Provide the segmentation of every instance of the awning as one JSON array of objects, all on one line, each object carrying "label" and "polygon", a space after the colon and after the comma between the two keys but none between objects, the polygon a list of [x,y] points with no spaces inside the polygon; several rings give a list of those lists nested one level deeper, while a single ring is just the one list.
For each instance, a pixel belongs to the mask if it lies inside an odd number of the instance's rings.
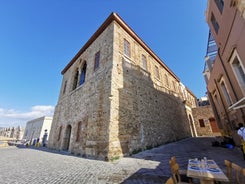
[{"label": "awning", "polygon": [[244,97],[232,105],[227,109],[231,110],[235,110],[237,109],[244,108],[245,106],[245,97]]}]

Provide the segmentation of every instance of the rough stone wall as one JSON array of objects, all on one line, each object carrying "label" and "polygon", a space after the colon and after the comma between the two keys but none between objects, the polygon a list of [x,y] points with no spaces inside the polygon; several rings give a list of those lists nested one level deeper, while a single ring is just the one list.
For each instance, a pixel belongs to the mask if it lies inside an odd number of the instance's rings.
[{"label": "rough stone wall", "polygon": [[[148,57],[148,71],[142,69],[140,62],[140,57],[142,53],[148,56],[148,55],[144,49],[136,45],[134,40],[122,29],[117,25],[115,25],[114,40],[114,57],[112,75],[112,94],[110,130],[110,143],[109,158],[112,158],[116,156],[128,155],[143,149],[147,149],[159,145],[170,142],[190,136],[190,130],[184,105],[180,99],[174,96],[157,89],[157,87],[164,87],[165,85],[160,72],[160,79],[155,79],[153,69],[155,65],[159,66],[160,71],[163,70],[152,58]],[[123,53],[123,41],[125,37],[133,45],[131,58],[126,57]]]},{"label": "rough stone wall", "polygon": [[[68,151],[77,154],[105,159],[108,151],[108,140],[109,134],[108,130],[110,113],[110,102],[109,97],[111,93],[111,76],[113,44],[113,27],[111,23],[103,32],[89,47],[66,72],[63,77],[62,87],[61,87],[59,100],[55,110],[51,132],[50,134],[49,147],[62,150],[62,149],[66,149],[66,145],[69,144]],[[74,90],[72,90],[74,76],[76,72],[77,68],[81,69],[86,61],[87,66],[85,82]],[[94,66],[95,54],[100,50],[100,63],[98,69],[94,70]],[[67,139],[70,126],[71,128],[70,143]],[[65,84],[66,86],[65,94],[63,94]]]},{"label": "rough stone wall", "polygon": [[[170,74],[123,29],[114,21],[113,21],[65,73],[63,79],[59,100],[55,110],[48,147],[58,149],[67,149],[72,153],[95,157],[101,159],[112,159],[119,156],[128,155],[143,149],[148,149],[155,146],[180,139],[190,136],[190,129],[186,115],[185,106],[180,98],[170,94],[170,90],[174,94],[178,94],[178,80]],[[74,76],[77,70],[81,70],[85,61],[87,64],[87,70],[85,83],[72,91],[73,86]],[[123,53],[123,41],[125,37],[131,43],[131,57],[126,57]],[[100,50],[101,59],[99,69],[94,71],[94,54]],[[142,69],[141,56],[143,53],[147,58],[147,69]],[[154,70],[156,66],[159,68],[159,77],[154,76]],[[168,76],[168,84],[163,76]],[[69,129],[71,129],[71,134],[69,140]]]},{"label": "rough stone wall", "polygon": [[[219,136],[220,134],[220,132],[213,131],[213,130],[215,127],[212,128],[212,126],[209,120],[214,118],[214,115],[212,109],[210,105],[206,105],[208,106],[204,106],[193,108],[192,111],[193,116],[194,120],[194,123],[197,134],[197,136]],[[199,119],[203,119],[205,127],[201,127],[199,121]],[[217,124],[216,125],[218,128]]]}]

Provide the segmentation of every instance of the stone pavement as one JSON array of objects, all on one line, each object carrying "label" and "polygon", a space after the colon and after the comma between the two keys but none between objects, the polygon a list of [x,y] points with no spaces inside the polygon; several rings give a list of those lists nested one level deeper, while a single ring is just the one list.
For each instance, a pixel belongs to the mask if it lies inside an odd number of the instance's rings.
[{"label": "stone pavement", "polygon": [[168,162],[171,156],[176,156],[177,161],[180,165],[181,169],[186,169],[188,158],[202,158],[205,156],[209,159],[214,159],[225,172],[224,159],[228,159],[237,164],[245,168],[245,163],[239,148],[230,149],[219,147],[212,147],[211,144],[217,138],[188,138],[177,142],[171,143],[149,150],[137,154],[130,157],[120,159],[114,162],[109,162],[99,161],[75,156],[64,152],[60,152],[43,148],[36,149],[30,148],[20,148],[14,147],[0,148],[0,184],[24,184],[28,183],[33,184],[86,184],[115,184],[119,183],[128,184],[153,184],[164,183],[171,174]]}]

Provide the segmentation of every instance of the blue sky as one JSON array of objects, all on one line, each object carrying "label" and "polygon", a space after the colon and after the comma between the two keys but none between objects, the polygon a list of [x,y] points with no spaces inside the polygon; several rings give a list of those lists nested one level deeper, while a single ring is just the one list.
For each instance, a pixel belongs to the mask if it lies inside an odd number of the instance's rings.
[{"label": "blue sky", "polygon": [[1,24],[0,33],[0,82],[1,86],[0,91],[0,127],[5,127],[21,125],[24,126],[27,121],[44,115],[51,116],[53,115],[54,108],[57,103],[62,80],[61,71],[110,14],[112,12],[118,13],[122,18],[137,34],[165,63],[198,98],[204,96],[206,91],[205,83],[202,74],[204,66],[204,58],[206,51],[208,32],[208,27],[205,20],[205,12],[207,4],[205,0],[172,1],[162,0],[71,0],[46,0],[38,1],[24,0],[22,1],[16,0],[10,1],[2,1],[0,8],[0,20]]}]

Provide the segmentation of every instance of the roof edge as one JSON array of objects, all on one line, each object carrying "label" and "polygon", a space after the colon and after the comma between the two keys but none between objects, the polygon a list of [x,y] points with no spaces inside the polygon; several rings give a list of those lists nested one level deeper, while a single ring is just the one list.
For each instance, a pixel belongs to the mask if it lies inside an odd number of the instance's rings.
[{"label": "roof edge", "polygon": [[66,66],[62,71],[61,74],[63,75],[71,66],[76,60],[92,43],[106,28],[115,18],[116,13],[112,12],[109,16],[104,22],[90,38],[85,44],[72,59]]},{"label": "roof edge", "polygon": [[62,71],[61,74],[64,74],[79,57],[92,43],[107,27],[111,22],[115,20],[122,28],[140,44],[153,58],[173,76],[176,80],[180,82],[180,80],[168,66],[153,52],[150,48],[130,27],[117,13],[113,12],[108,16],[108,17],[97,30],[90,38],[85,44],[72,59],[68,64]]}]

